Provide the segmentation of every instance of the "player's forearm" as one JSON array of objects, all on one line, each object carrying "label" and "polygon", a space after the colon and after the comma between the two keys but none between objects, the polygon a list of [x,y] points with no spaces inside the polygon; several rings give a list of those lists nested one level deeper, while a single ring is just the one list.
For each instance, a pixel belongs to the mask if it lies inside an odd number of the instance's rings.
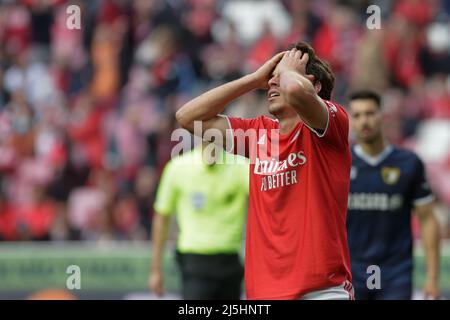
[{"label": "player's forearm", "polygon": [[424,247],[426,257],[427,275],[427,280],[432,281],[438,281],[439,276],[440,238],[440,232],[438,223],[435,217],[432,215],[422,221],[421,220],[422,239]]},{"label": "player's forearm", "polygon": [[229,103],[246,93],[257,88],[257,81],[253,75],[248,75],[239,79],[232,81],[210,90],[190,101],[177,111],[176,117],[181,126],[187,129],[192,127],[194,121],[206,121],[211,119],[221,113]]},{"label": "player's forearm", "polygon": [[151,270],[156,272],[162,270],[162,262],[163,252],[167,239],[170,222],[169,217],[164,216],[159,214],[156,214],[153,220],[152,231],[152,255]]},{"label": "player's forearm", "polygon": [[288,70],[280,73],[280,89],[281,93],[289,105],[295,108],[297,112],[302,113],[308,112],[307,108],[308,102],[316,98],[316,92],[314,87],[310,80],[304,76],[297,72],[292,70]]},{"label": "player's forearm", "polygon": [[310,79],[303,75],[293,70],[287,70],[280,73],[280,91],[286,101],[299,115],[305,123],[316,129],[325,129],[327,120],[327,114],[326,107],[321,98],[317,95],[316,90]]}]

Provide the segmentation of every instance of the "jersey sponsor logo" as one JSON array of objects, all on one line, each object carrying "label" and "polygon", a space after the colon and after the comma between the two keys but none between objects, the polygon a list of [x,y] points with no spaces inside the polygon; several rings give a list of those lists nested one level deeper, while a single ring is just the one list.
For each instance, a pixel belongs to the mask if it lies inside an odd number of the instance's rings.
[{"label": "jersey sponsor logo", "polygon": [[287,186],[295,184],[297,184],[298,180],[297,179],[297,173],[295,169],[294,170],[290,170],[285,172],[278,173],[273,175],[267,175],[262,177],[260,190],[265,191]]},{"label": "jersey sponsor logo", "polygon": [[381,176],[386,185],[394,185],[399,181],[400,175],[401,173],[400,168],[394,167],[382,167],[381,172]]},{"label": "jersey sponsor logo", "polygon": [[285,160],[279,161],[273,158],[270,160],[261,160],[258,156],[256,159],[253,172],[256,175],[262,175],[260,191],[265,191],[281,187],[297,184],[297,172],[295,168],[306,164],[307,159],[303,151],[295,153],[290,153]]},{"label": "jersey sponsor logo", "polygon": [[307,159],[303,151],[296,153],[290,153],[285,160],[278,161],[273,158],[269,161],[270,160],[261,160],[258,156],[256,159],[254,169],[254,174],[261,175],[274,174],[279,171],[283,171],[301,165],[306,165]]},{"label": "jersey sponsor logo", "polygon": [[373,211],[394,211],[400,209],[403,205],[403,196],[400,194],[396,194],[390,195],[386,193],[350,193],[348,200],[348,210]]}]

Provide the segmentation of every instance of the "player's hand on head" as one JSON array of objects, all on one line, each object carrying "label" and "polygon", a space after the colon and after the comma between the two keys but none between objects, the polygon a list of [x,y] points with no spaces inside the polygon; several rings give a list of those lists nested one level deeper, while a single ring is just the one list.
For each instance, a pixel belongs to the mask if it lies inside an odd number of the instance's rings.
[{"label": "player's hand on head", "polygon": [[268,82],[272,76],[272,74],[274,70],[287,51],[284,51],[277,54],[267,61],[259,68],[253,73],[253,75],[256,79],[257,83],[257,88],[260,89],[268,89],[269,87]]},{"label": "player's hand on head", "polygon": [[292,71],[297,72],[307,78],[312,82],[314,82],[314,76],[306,74],[306,67],[309,60],[309,56],[307,52],[303,53],[299,49],[293,48],[285,54],[279,63],[279,72]]},{"label": "player's hand on head", "polygon": [[163,276],[162,272],[152,272],[148,280],[148,285],[150,290],[158,296],[160,296],[164,295],[164,291]]}]

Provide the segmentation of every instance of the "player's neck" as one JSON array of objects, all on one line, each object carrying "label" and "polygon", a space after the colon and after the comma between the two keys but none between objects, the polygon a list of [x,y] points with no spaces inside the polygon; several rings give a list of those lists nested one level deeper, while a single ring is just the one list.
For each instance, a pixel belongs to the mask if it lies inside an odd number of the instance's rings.
[{"label": "player's neck", "polygon": [[300,119],[298,116],[293,117],[291,116],[279,116],[277,118],[279,122],[279,126],[280,134],[286,135],[284,134],[289,134],[301,120]]},{"label": "player's neck", "polygon": [[366,154],[372,156],[376,156],[380,154],[385,148],[386,144],[383,138],[381,138],[374,141],[368,142],[360,142],[358,143]]}]

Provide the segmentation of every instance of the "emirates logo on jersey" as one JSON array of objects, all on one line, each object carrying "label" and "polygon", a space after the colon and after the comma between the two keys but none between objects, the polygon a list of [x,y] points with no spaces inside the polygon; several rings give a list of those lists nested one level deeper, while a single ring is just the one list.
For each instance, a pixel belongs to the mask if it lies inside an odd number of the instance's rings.
[{"label": "emirates logo on jersey", "polygon": [[307,159],[303,151],[296,153],[290,153],[285,160],[278,161],[278,160],[272,158],[271,160],[261,160],[260,158],[256,158],[254,169],[254,174],[263,175],[269,175],[292,168],[306,164]]}]

